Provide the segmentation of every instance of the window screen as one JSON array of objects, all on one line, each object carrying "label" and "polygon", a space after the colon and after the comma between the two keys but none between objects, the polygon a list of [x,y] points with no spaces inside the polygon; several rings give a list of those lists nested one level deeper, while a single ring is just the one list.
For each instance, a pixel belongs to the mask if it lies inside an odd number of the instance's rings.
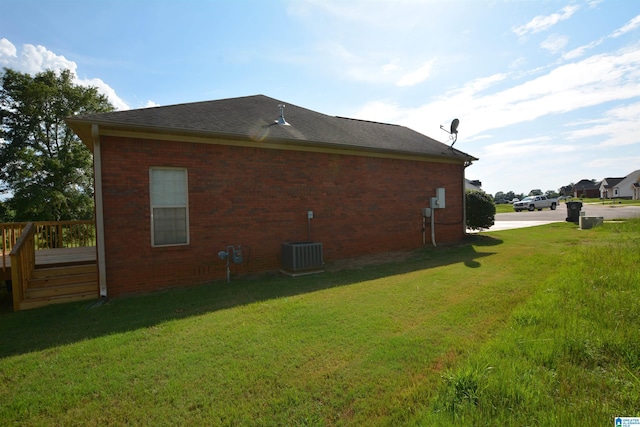
[{"label": "window screen", "polygon": [[188,211],[187,194],[188,190],[186,169],[170,168],[150,168],[150,175],[151,212],[152,232],[152,245],[156,246],[188,244]]}]

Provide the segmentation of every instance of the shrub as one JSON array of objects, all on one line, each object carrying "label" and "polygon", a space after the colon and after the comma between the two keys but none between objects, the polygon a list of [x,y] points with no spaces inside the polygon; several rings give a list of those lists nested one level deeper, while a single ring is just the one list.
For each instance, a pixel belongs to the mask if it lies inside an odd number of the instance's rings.
[{"label": "shrub", "polygon": [[466,223],[467,227],[473,230],[487,229],[494,225],[496,209],[491,195],[479,190],[466,190]]}]

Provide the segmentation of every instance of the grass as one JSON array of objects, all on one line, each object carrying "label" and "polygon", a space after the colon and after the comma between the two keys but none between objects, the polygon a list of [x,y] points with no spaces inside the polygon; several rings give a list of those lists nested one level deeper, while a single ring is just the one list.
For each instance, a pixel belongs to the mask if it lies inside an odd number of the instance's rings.
[{"label": "grass", "polygon": [[464,363],[447,372],[431,407],[418,418],[426,424],[437,423],[467,425],[480,425],[491,419],[495,425],[612,425],[616,416],[638,416],[640,412],[640,272],[638,253],[640,245],[640,220],[607,224],[593,232],[593,238],[581,241],[566,257],[555,273],[545,279],[529,301],[515,309],[506,328],[489,340]]},{"label": "grass", "polygon": [[494,206],[497,208],[496,209],[496,213],[501,213],[514,212],[514,210],[512,204],[498,204]]},{"label": "grass", "polygon": [[636,206],[640,205],[640,200],[622,199],[608,199],[590,198],[590,199],[587,198],[583,199],[578,199],[584,203],[594,204],[615,205],[627,205]]},{"label": "grass", "polygon": [[640,353],[637,249],[640,237],[640,221],[632,221],[579,231],[574,224],[564,223],[471,236],[465,245],[416,251],[399,260],[294,279],[274,276],[215,283],[202,287],[113,300],[105,305],[67,304],[0,316],[0,425],[429,425],[555,425],[559,419],[567,424],[607,425],[613,415],[636,415],[640,404]]}]

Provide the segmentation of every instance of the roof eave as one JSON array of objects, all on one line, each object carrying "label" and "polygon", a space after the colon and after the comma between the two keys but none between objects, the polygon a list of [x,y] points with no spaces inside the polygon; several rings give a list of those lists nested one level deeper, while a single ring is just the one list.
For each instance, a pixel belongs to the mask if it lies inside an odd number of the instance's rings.
[{"label": "roof eave", "polygon": [[[225,139],[241,141],[252,139],[245,134],[240,134],[171,127],[165,127],[154,125],[135,124],[109,121],[92,120],[70,117],[65,120],[69,126],[80,138],[85,145],[93,152],[93,145],[92,126],[97,125],[100,130],[115,130],[153,135],[171,135],[191,137]],[[267,137],[261,142],[278,143],[294,146],[322,148],[323,147],[372,153],[379,153],[392,155],[413,156],[423,158],[435,158],[463,163],[477,161],[479,159],[451,147],[443,147],[443,150],[451,150],[451,155],[444,152],[439,154],[429,153],[422,153],[413,151],[353,145],[322,141],[317,141],[288,138],[277,138]]]}]

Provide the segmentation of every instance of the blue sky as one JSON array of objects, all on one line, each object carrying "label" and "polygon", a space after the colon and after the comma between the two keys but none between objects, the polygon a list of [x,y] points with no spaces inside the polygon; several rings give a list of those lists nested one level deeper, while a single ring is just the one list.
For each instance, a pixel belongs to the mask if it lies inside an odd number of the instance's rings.
[{"label": "blue sky", "polygon": [[0,19],[0,65],[31,73],[47,69],[71,68],[80,84],[98,86],[119,110],[262,94],[323,113],[403,125],[448,144],[448,134],[440,130],[457,117],[460,121],[457,148],[481,159],[467,169],[467,178],[480,180],[488,193],[504,192],[528,193],[531,189],[554,190],[582,179],[622,177],[640,168],[640,0],[534,0],[315,1],[94,0],[2,0]]}]

